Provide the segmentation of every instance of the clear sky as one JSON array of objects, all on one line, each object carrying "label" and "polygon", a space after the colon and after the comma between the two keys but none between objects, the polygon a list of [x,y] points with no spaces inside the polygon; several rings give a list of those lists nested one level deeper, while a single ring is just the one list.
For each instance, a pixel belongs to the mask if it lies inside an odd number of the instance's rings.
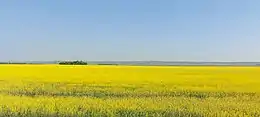
[{"label": "clear sky", "polygon": [[12,60],[16,61],[33,60],[42,60],[46,61],[53,60],[73,60],[77,59],[82,60],[155,60],[178,61],[260,61],[260,0],[22,0],[2,0],[0,3],[0,61],[7,61]]}]

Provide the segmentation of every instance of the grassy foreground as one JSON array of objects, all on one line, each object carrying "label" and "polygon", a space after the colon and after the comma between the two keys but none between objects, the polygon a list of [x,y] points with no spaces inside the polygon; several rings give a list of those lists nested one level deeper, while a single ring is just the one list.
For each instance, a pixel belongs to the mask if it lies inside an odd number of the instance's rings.
[{"label": "grassy foreground", "polygon": [[110,116],[126,117],[133,116],[143,116],[145,117],[156,116],[170,117],[168,116],[185,117],[214,117],[216,116],[243,117],[247,116],[260,117],[260,67],[182,67],[142,66],[70,66],[48,65],[0,65],[0,116],[65,116],[69,117],[74,116],[97,116],[101,117]]}]

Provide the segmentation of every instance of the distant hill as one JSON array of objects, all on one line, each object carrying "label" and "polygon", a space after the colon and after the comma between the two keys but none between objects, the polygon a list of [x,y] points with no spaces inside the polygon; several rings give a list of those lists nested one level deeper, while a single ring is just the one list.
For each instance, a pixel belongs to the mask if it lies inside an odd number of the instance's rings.
[{"label": "distant hill", "polygon": [[87,63],[92,64],[109,64],[126,65],[147,65],[164,66],[208,66],[212,65],[223,66],[259,66],[260,64],[260,62],[198,62],[180,61],[182,62],[174,61],[90,61]]},{"label": "distant hill", "polygon": [[[151,66],[212,66],[210,65],[217,66],[260,66],[260,62],[198,62],[180,61],[87,61],[89,65],[134,65]],[[20,62],[0,62],[0,64],[57,64],[60,62],[56,61],[24,61]]]}]

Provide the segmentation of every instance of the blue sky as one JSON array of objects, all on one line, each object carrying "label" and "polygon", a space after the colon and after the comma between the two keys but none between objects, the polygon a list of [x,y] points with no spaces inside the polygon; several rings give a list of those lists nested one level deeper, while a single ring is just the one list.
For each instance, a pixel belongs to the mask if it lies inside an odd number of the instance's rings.
[{"label": "blue sky", "polygon": [[24,1],[12,0],[4,0],[0,2],[0,61],[7,61],[12,60],[16,61],[33,60],[73,60],[77,59],[82,60],[155,60],[178,61],[260,61],[260,6],[260,0],[156,0],[75,0],[28,0]]}]

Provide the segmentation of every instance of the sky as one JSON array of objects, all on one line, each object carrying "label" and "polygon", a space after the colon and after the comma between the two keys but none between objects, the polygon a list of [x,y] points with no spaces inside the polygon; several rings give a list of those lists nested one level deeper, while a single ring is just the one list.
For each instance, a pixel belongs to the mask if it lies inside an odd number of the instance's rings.
[{"label": "sky", "polygon": [[260,61],[260,0],[22,0],[2,0],[0,3],[0,61],[42,61],[63,60],[116,61],[128,61],[130,60],[137,61],[147,60],[162,61]]}]

